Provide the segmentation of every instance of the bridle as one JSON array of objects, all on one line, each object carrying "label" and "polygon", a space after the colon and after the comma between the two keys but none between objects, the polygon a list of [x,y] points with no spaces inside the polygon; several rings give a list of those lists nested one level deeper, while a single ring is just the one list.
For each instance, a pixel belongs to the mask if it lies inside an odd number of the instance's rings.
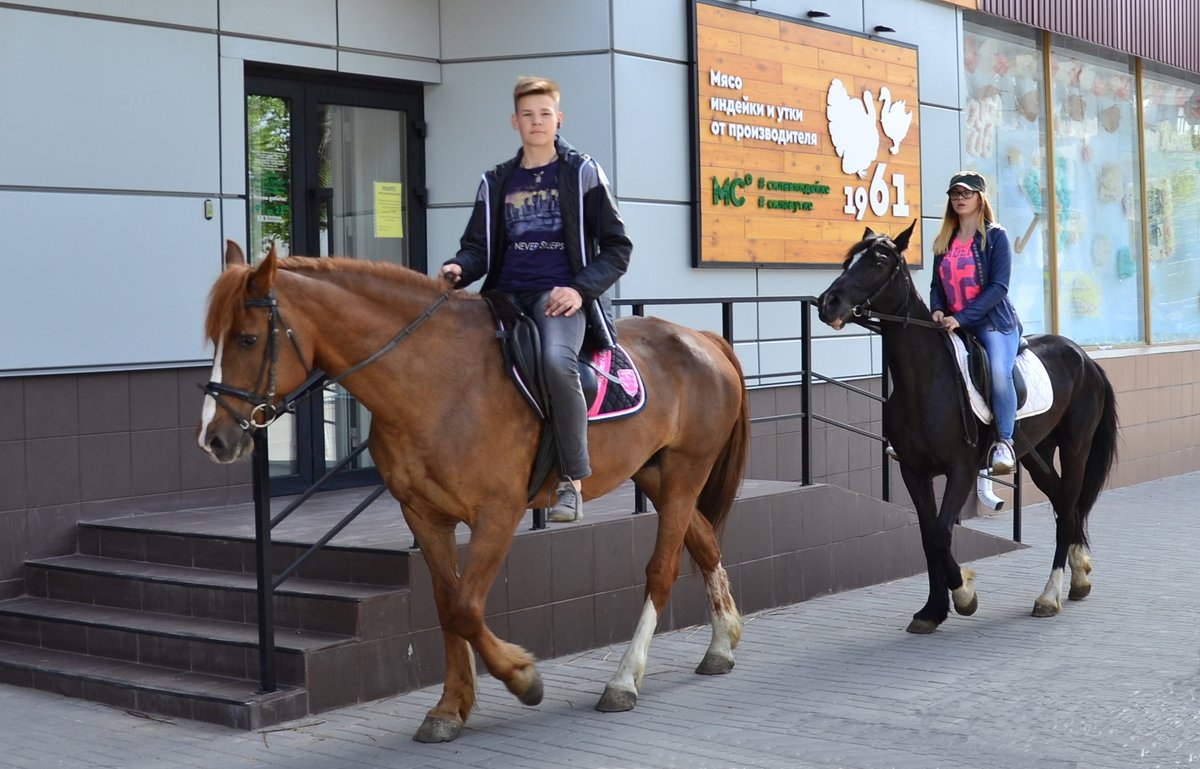
[{"label": "bridle", "polygon": [[[247,390],[211,380],[199,387],[230,415],[244,432],[268,427],[285,413],[294,412],[297,403],[330,384],[337,384],[385,355],[424,324],[448,299],[454,289],[448,289],[421,314],[398,332],[378,350],[334,377],[319,368],[305,364],[303,355],[295,333],[282,317],[273,287],[264,298],[248,299],[243,304],[247,309],[268,308],[268,330],[266,347],[253,390]],[[306,369],[306,378],[297,388],[279,398],[279,406],[275,406],[276,394],[276,371],[279,355],[279,335],[281,328],[287,336],[298,358]],[[234,398],[253,405],[248,417],[241,417],[225,398]],[[267,389],[262,393],[264,379]]]},{"label": "bridle", "polygon": [[[866,299],[852,308],[851,313],[855,322],[868,327],[875,331],[880,331],[884,322],[898,322],[905,326],[914,325],[937,329],[942,329],[941,325],[932,321],[911,317],[910,308],[911,297],[913,292],[911,280],[906,263],[902,256],[894,250],[894,245],[891,250],[895,260],[885,281]],[[897,315],[880,312],[870,306],[890,288],[899,275],[905,285],[902,293],[904,297],[903,315]],[[875,247],[883,242],[892,243],[886,238],[878,238],[867,250],[874,251]]]},{"label": "bridle", "polygon": [[[895,251],[893,243],[892,253],[896,259],[887,278],[867,299],[852,308],[851,312],[855,322],[882,335],[884,322],[899,323],[903,327],[914,325],[939,330],[952,360],[955,356],[951,336],[942,325],[934,321],[911,317],[910,309],[913,290],[911,279],[906,263],[901,254]],[[966,397],[966,386],[956,366],[952,369],[959,385],[956,389],[965,439],[972,448],[978,445],[978,429],[973,419]],[[902,291],[904,298],[903,315],[894,315],[873,310],[870,305],[889,288],[899,275],[905,285]],[[882,238],[871,245],[868,250],[873,250],[880,242],[888,239]]]}]

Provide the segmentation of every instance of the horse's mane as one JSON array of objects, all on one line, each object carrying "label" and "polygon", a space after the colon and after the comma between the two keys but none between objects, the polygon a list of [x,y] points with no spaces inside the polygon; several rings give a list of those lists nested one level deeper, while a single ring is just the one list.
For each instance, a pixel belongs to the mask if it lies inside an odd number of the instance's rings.
[{"label": "horse's mane", "polygon": [[251,267],[244,265],[234,265],[226,268],[220,275],[210,291],[208,311],[205,324],[205,336],[216,347],[229,328],[242,325],[245,312],[244,304],[248,290],[249,281],[254,271]]},{"label": "horse's mane", "polygon": [[[316,258],[302,257],[288,257],[277,260],[277,270],[301,274],[324,275],[352,275],[370,278],[369,285],[386,288],[394,287],[409,291],[420,291],[432,294],[445,290],[445,282],[397,264],[357,260],[343,257]],[[210,293],[208,312],[205,325],[205,335],[215,346],[230,328],[241,325],[244,319],[246,301],[254,268],[243,265],[235,265],[224,270],[215,283]],[[474,295],[458,292],[454,298],[468,300],[478,298]]]}]

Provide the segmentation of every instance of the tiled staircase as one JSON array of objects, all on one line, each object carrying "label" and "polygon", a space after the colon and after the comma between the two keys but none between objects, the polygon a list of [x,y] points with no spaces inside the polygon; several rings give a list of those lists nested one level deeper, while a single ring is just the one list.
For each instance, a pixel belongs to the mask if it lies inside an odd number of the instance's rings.
[{"label": "tiled staircase", "polygon": [[[280,585],[275,601],[279,691],[260,694],[253,543],[233,538],[185,535],[139,529],[135,519],[79,525],[80,553],[27,562],[26,595],[0,602],[0,682],[39,688],[147,714],[201,720],[251,730],[349,703],[385,696],[405,688],[402,660],[407,640],[407,564],[402,555],[321,551],[299,576]],[[299,547],[276,547],[280,560],[296,558]],[[363,581],[363,558],[374,561],[370,583]]]},{"label": "tiled staircase", "polygon": [[[43,689],[152,715],[212,722],[252,730],[337,707],[436,684],[444,677],[444,647],[427,568],[395,502],[381,499],[278,588],[275,602],[279,691],[260,694],[252,505],[150,514],[78,524],[78,553],[26,562],[25,595],[0,602],[0,682]],[[747,480],[725,528],[722,554],[740,609],[747,613],[923,572],[925,565],[914,513],[835,486]],[[523,523],[487,600],[486,616],[497,633],[543,659],[628,641],[644,604],[644,570],[658,525],[655,515],[632,515],[632,486],[590,503],[585,523],[533,532]],[[307,515],[290,518],[274,533],[273,572],[279,574],[362,498],[360,489],[318,495]],[[675,630],[707,621],[702,581],[685,576],[678,581],[658,627]],[[954,552],[962,563],[1006,552],[1021,545],[960,526],[954,537]]]}]

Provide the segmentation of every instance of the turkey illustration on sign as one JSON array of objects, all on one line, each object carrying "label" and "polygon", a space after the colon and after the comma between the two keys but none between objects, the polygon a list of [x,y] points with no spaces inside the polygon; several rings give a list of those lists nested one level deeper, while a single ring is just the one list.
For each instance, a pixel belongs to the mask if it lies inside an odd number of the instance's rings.
[{"label": "turkey illustration on sign", "polygon": [[880,99],[884,105],[880,113],[880,121],[884,134],[893,142],[889,150],[892,155],[897,154],[901,143],[907,134],[913,118],[912,113],[906,111],[906,100],[899,100],[893,103],[890,89],[886,86],[880,89]]},{"label": "turkey illustration on sign", "polygon": [[847,174],[857,174],[860,179],[865,179],[867,170],[876,157],[880,140],[876,122],[875,98],[869,90],[865,90],[861,99],[850,97],[841,80],[836,78],[831,82],[828,93],[826,114],[829,122],[830,136],[838,156],[842,158],[842,171]]},{"label": "turkey illustration on sign", "polygon": [[[843,173],[858,175],[860,179],[865,179],[868,169],[877,156],[880,140],[876,119],[875,98],[870,90],[864,90],[861,98],[850,96],[841,80],[834,78],[828,90],[826,115],[829,122],[830,137],[841,160]],[[882,105],[878,118],[884,133],[891,142],[889,153],[896,155],[912,123],[913,113],[907,110],[905,100],[893,101],[890,89],[885,86],[878,91]]]}]

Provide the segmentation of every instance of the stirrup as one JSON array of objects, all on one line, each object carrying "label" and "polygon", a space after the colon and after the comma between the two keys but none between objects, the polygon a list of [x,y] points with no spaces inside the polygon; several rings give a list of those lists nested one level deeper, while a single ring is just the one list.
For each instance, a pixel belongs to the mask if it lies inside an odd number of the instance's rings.
[{"label": "stirrup", "polygon": [[991,458],[990,469],[990,475],[1006,475],[1014,472],[1016,465],[1015,453],[1011,441],[1002,439],[994,443],[989,453]]}]

